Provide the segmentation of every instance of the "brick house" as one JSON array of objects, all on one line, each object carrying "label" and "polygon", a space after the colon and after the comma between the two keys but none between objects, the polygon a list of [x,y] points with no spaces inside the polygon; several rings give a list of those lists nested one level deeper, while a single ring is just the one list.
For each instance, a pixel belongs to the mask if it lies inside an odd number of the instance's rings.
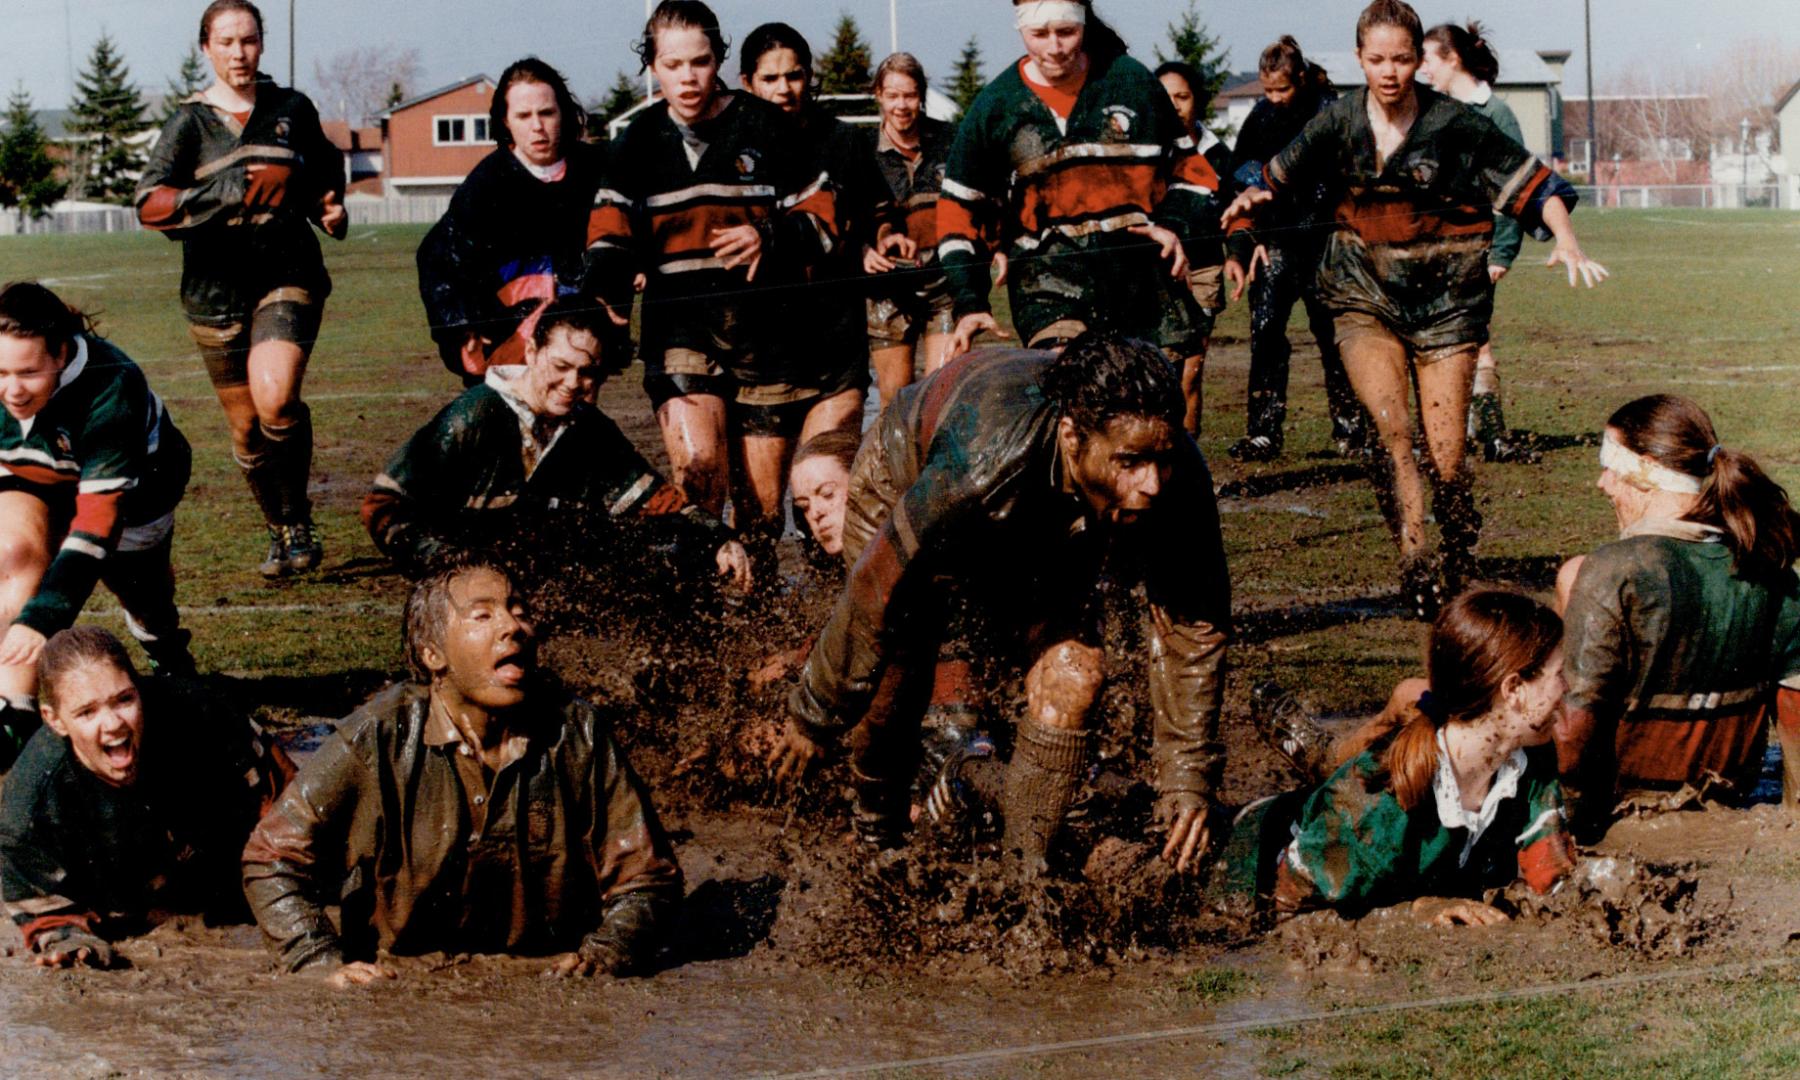
[{"label": "brick house", "polygon": [[451,195],[476,164],[495,148],[488,129],[488,112],[495,85],[486,75],[476,75],[394,105],[379,115],[381,142],[381,176],[387,195]]},{"label": "brick house", "polygon": [[377,196],[383,194],[383,148],[380,128],[352,127],[347,121],[325,120],[320,124],[328,140],[344,154],[346,172],[347,194],[365,194]]}]

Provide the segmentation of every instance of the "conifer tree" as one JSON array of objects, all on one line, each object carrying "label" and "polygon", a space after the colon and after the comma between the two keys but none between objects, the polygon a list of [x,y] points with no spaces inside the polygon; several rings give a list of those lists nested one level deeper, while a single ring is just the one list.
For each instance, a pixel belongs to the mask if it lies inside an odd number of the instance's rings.
[{"label": "conifer tree", "polygon": [[68,185],[56,177],[56,163],[49,153],[49,142],[38,122],[29,95],[21,85],[9,97],[4,117],[5,131],[0,136],[0,206],[19,208],[29,218],[40,218],[66,192]]},{"label": "conifer tree", "polygon": [[86,137],[71,160],[71,181],[82,197],[128,204],[144,161],[127,139],[145,129],[144,104],[136,87],[130,81],[128,69],[110,36],[103,33],[91,52],[85,69],[77,78],[77,96],[71,105],[70,134]]},{"label": "conifer tree", "polygon": [[207,83],[206,65],[197,46],[190,45],[176,76],[168,81],[158,120],[158,125],[165,124],[173,116],[182,102],[206,87]]},{"label": "conifer tree", "polygon": [[872,59],[870,46],[862,38],[856,21],[846,12],[838,21],[831,49],[816,62],[821,94],[868,94],[871,77]]},{"label": "conifer tree", "polygon": [[1166,26],[1171,53],[1166,54],[1160,46],[1155,49],[1157,61],[1181,60],[1192,67],[1200,77],[1201,85],[1191,88],[1197,99],[1206,102],[1205,120],[1212,116],[1211,100],[1223,87],[1230,73],[1227,68],[1228,52],[1221,49],[1219,40],[1207,32],[1194,0],[1189,1],[1179,21]]},{"label": "conifer tree", "polygon": [[593,103],[589,110],[591,127],[599,137],[606,137],[608,124],[635,106],[639,102],[640,86],[621,70],[616,76],[615,81],[604,97]]},{"label": "conifer tree", "polygon": [[956,103],[961,112],[966,113],[985,85],[980,48],[976,37],[971,37],[964,47],[954,69],[954,74],[947,93]]}]

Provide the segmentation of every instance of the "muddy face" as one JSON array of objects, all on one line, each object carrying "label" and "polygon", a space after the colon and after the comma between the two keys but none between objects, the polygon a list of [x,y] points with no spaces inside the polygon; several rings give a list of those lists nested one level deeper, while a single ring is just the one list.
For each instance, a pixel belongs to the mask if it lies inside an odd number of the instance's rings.
[{"label": "muddy face", "polygon": [[1026,52],[1044,78],[1055,86],[1079,76],[1085,68],[1084,44],[1085,25],[1065,22],[1024,28],[1021,33]]},{"label": "muddy face", "polygon": [[820,454],[808,458],[793,467],[790,482],[794,507],[803,517],[810,532],[828,554],[837,555],[843,551],[843,529],[847,500],[849,474],[840,461],[828,455]]},{"label": "muddy face", "polygon": [[580,402],[593,400],[601,380],[600,344],[591,332],[559,325],[550,332],[549,340],[541,347],[528,340],[525,353],[527,370],[526,392],[533,410],[541,415],[552,417],[568,416]]},{"label": "muddy face", "polygon": [[25,420],[34,416],[46,406],[54,392],[66,361],[51,353],[42,338],[0,334],[0,402],[15,419]]},{"label": "muddy face", "polygon": [[422,650],[422,656],[437,678],[463,700],[490,710],[508,709],[523,702],[527,684],[536,668],[536,634],[524,603],[504,576],[484,568],[459,575],[448,587],[448,605],[439,642]]},{"label": "muddy face", "polygon": [[1101,520],[1115,524],[1130,525],[1152,508],[1170,474],[1175,443],[1173,426],[1161,419],[1121,415],[1111,420],[1103,430],[1078,437],[1072,422],[1064,418],[1059,434],[1072,482]]},{"label": "muddy face", "polygon": [[1419,52],[1410,33],[1399,26],[1381,25],[1370,28],[1356,50],[1358,59],[1365,75],[1370,94],[1383,105],[1391,108],[1397,105],[1413,92],[1413,84],[1420,66]]},{"label": "muddy face", "polygon": [[241,9],[221,11],[209,23],[203,48],[219,82],[235,90],[244,91],[254,86],[263,49],[262,30],[258,19],[249,12]]},{"label": "muddy face", "polygon": [[57,733],[67,739],[77,760],[83,767],[107,783],[117,787],[129,787],[137,778],[143,732],[142,702],[133,676],[107,660],[92,660],[61,674],[42,708],[43,719]]},{"label": "muddy face", "polygon": [[1563,672],[1563,654],[1560,647],[1550,656],[1536,676],[1528,681],[1510,677],[1502,690],[1502,707],[1498,735],[1514,747],[1542,746],[1550,741],[1566,690]]}]

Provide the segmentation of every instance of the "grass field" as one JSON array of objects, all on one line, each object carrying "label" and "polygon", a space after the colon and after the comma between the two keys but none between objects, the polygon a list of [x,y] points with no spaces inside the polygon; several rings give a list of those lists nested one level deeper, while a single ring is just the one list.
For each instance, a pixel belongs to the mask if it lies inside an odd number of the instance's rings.
[{"label": "grass field", "polygon": [[[202,669],[258,681],[298,712],[334,709],[401,666],[396,616],[405,588],[377,557],[355,514],[368,483],[394,446],[458,391],[430,345],[416,291],[413,252],[422,228],[353,226],[348,242],[326,245],[335,289],[306,385],[319,439],[313,489],[328,552],[324,573],[271,585],[254,571],[267,539],[229,455],[224,424],[178,309],[179,249],[159,236],[27,237],[0,241],[0,280],[35,277],[99,316],[102,331],[141,363],[196,448],[194,479],[177,521],[177,585]],[[1612,408],[1641,393],[1671,391],[1693,396],[1710,411],[1726,444],[1755,453],[1780,481],[1800,485],[1800,216],[1767,211],[1578,213],[1584,247],[1613,271],[1613,280],[1594,292],[1568,290],[1561,276],[1531,264],[1548,249],[1536,245],[1501,287],[1495,331],[1511,425],[1568,443],[1539,466],[1483,466],[1477,484],[1487,525],[1480,551],[1485,576],[1533,589],[1547,588],[1558,561],[1609,539],[1612,515],[1594,488],[1596,452],[1577,438],[1595,434]],[[1415,663],[1422,629],[1399,617],[1349,618],[1393,591],[1394,553],[1365,484],[1342,476],[1341,463],[1306,456],[1327,444],[1327,421],[1314,352],[1297,349],[1286,461],[1240,468],[1223,451],[1243,430],[1247,315],[1240,304],[1222,319],[1208,373],[1204,447],[1220,482],[1247,481],[1259,495],[1224,500],[1226,543],[1246,640],[1236,649],[1228,709],[1237,714],[1253,681],[1274,676],[1334,710],[1369,708]],[[1489,1010],[1449,1010],[1385,1024],[1332,1026],[1270,1041],[1265,1069],[1352,1075],[1632,1075],[1681,1061],[1684,1047],[1740,1039],[1777,1039],[1747,1059],[1722,1051],[1681,1074],[1792,1074],[1799,994],[1789,980],[1765,978],[1585,1003],[1574,1013],[1537,1002]],[[1504,1039],[1512,1024],[1565,1040],[1570,1069]],[[602,400],[613,411],[645,409],[634,368]],[[98,592],[89,611],[116,626],[112,597]],[[1445,1046],[1464,1046],[1461,1057],[1417,1057]],[[1387,1063],[1371,1066],[1361,1055],[1379,1052]]]}]

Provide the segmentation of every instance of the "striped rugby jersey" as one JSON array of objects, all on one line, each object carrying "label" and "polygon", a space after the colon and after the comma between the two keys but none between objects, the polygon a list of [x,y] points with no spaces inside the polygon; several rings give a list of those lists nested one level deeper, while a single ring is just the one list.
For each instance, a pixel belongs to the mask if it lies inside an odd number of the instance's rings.
[{"label": "striped rugby jersey", "polygon": [[48,635],[71,625],[99,579],[102,562],[114,552],[123,527],[152,522],[173,510],[183,492],[147,490],[155,478],[154,461],[159,453],[185,454],[187,444],[136,364],[103,338],[82,334],[75,339],[74,351],[48,404],[25,422],[0,409],[0,477],[9,478],[52,506],[53,516],[72,513],[67,531],[37,590],[14,621]]},{"label": "striped rugby jersey", "polygon": [[[937,215],[938,254],[951,285],[957,316],[989,310],[987,267],[993,253],[1006,245],[1012,258],[1072,250],[1100,250],[1106,240],[1135,225],[1159,224],[1190,240],[1218,234],[1217,208],[1211,205],[1219,180],[1178,117],[1160,83],[1136,60],[1124,55],[1094,62],[1064,124],[1026,83],[1021,59],[985,87],[958,128],[950,153]],[[1206,244],[1204,266],[1220,262],[1219,243]]]},{"label": "striped rugby jersey", "polygon": [[260,78],[255,107],[245,123],[196,94],[182,102],[166,123],[140,177],[135,203],[141,224],[184,243],[181,299],[190,322],[221,327],[243,320],[266,294],[285,286],[302,288],[322,302],[331,287],[310,222],[327,191],[343,197],[346,179],[342,153],[325,138],[314,106],[304,94]]}]

